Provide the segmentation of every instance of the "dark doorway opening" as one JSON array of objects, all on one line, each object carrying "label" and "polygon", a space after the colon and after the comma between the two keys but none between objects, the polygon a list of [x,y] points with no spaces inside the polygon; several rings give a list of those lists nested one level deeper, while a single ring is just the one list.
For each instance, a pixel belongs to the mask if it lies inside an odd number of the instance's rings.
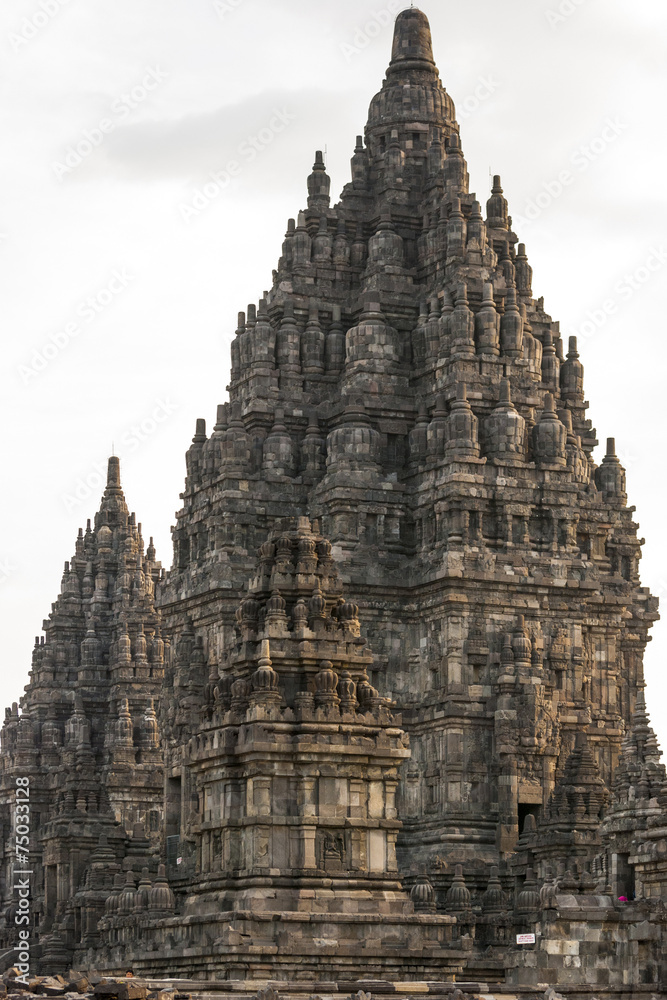
[{"label": "dark doorway opening", "polygon": [[180,835],[181,823],[182,798],[181,777],[168,777],[167,782],[166,823],[166,836],[168,837]]},{"label": "dark doorway opening", "polygon": [[535,817],[536,822],[539,822],[542,808],[540,804],[524,803],[518,803],[518,826],[520,835],[523,833],[527,817],[531,815]]},{"label": "dark doorway opening", "polygon": [[617,891],[616,893],[617,897],[624,897],[628,900],[633,900],[635,897],[635,873],[634,866],[630,865],[629,860],[629,854],[617,854],[616,870],[617,876],[616,881]]}]

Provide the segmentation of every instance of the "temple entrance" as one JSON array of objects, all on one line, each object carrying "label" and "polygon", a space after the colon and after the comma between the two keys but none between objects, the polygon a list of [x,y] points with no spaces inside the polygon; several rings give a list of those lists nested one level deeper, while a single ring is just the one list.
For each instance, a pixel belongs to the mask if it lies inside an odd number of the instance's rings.
[{"label": "temple entrance", "polygon": [[518,803],[518,822],[519,836],[523,833],[526,820],[529,815],[531,815],[535,817],[536,822],[538,822],[541,815],[542,807],[540,804],[530,803]]},{"label": "temple entrance", "polygon": [[181,776],[176,777],[171,777],[167,778],[166,797],[166,838],[180,836],[181,826],[182,795],[181,782]]},{"label": "temple entrance", "polygon": [[614,856],[615,881],[616,897],[624,897],[629,901],[635,899],[635,872],[634,867],[629,862],[629,854],[618,854]]}]

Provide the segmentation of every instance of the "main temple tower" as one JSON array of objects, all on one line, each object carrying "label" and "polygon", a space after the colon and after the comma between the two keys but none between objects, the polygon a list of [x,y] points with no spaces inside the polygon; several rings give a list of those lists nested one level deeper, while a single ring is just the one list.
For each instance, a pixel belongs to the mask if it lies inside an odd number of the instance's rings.
[{"label": "main temple tower", "polygon": [[404,825],[397,849],[405,871],[460,862],[490,863],[513,849],[528,813],[539,819],[579,731],[587,730],[600,775],[608,782],[642,681],[642,657],[657,605],[639,583],[640,542],[625,491],[625,475],[610,440],[602,466],[594,464],[595,433],[587,416],[583,368],[574,338],[566,344],[533,287],[532,269],[513,224],[498,176],[484,208],[471,192],[454,104],[439,80],[426,15],[411,8],[397,18],[391,63],[352,158],[352,179],[334,206],[321,152],[308,179],[308,207],[290,221],[271,290],[239,316],[229,393],[209,437],[201,420],[190,451],[184,503],[174,534],[175,564],[161,599],[168,624],[177,632],[189,614],[211,661],[224,673],[239,600],[276,519],[304,516],[320,523],[350,597],[358,604],[373,655],[370,680],[401,707],[413,754],[402,770],[399,800]]}]

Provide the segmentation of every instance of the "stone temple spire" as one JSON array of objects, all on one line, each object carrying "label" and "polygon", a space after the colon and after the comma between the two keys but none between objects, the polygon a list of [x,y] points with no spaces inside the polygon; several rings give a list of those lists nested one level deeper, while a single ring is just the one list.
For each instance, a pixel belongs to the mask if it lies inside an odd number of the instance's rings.
[{"label": "stone temple spire", "polygon": [[618,765],[614,774],[614,786],[615,803],[626,801],[635,804],[638,799],[656,796],[665,784],[666,778],[665,767],[661,761],[661,751],[647,711],[644,689],[639,690],[631,724],[625,737]]},{"label": "stone temple spire", "polygon": [[[11,713],[3,728],[2,741],[5,748],[15,735],[20,744],[17,754],[0,758],[0,805],[3,809],[18,768],[34,767],[30,792],[40,804],[42,821],[35,825],[36,842],[35,863],[41,867],[47,851],[62,857],[76,856],[85,866],[101,836],[108,836],[116,852],[120,852],[136,821],[149,824],[160,808],[164,783],[162,771],[149,743],[140,737],[145,717],[162,691],[164,646],[154,597],[162,572],[152,543],[145,553],[141,527],[128,509],[121,483],[119,458],[109,460],[106,486],[95,520],[79,531],[73,555],[65,565],[61,591],[44,623],[45,637],[35,646],[30,682],[21,701],[22,717]],[[75,893],[78,877],[73,888],[66,879],[49,896],[49,904],[63,912]],[[153,842],[159,834],[153,823]]]},{"label": "stone temple spire", "polygon": [[120,458],[111,456],[108,461],[108,468],[107,483],[99,513],[95,516],[97,526],[103,523],[119,523],[126,520],[129,513],[121,483],[120,466]]},{"label": "stone temple spire", "polygon": [[400,13],[396,20],[391,60],[381,92],[371,101],[366,140],[375,154],[375,144],[369,139],[386,135],[387,129],[404,127],[409,124],[434,127],[445,130],[445,136],[456,129],[454,104],[442,85],[433,55],[431,31],[428,19],[423,12],[414,7]]},{"label": "stone temple spire", "polygon": [[405,74],[407,70],[416,69],[430,71],[437,75],[433,54],[432,39],[429,21],[424,13],[416,8],[409,8],[400,13],[396,19],[391,62],[387,75]]},{"label": "stone temple spire", "polygon": [[[667,803],[667,773],[661,758],[661,751],[647,711],[644,690],[640,687],[631,721],[625,736],[614,775],[612,798],[601,828],[601,834],[607,860],[606,867],[616,895],[632,895],[640,886],[642,881],[655,882],[664,866],[665,807]],[[654,890],[647,888],[643,895],[650,896]],[[648,865],[648,870],[642,874],[642,865]],[[633,867],[638,861],[639,865],[634,874]]]}]

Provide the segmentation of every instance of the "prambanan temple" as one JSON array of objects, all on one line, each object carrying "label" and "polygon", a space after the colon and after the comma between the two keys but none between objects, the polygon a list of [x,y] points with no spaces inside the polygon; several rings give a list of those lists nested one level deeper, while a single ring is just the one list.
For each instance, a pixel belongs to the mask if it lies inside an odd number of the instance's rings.
[{"label": "prambanan temple", "polygon": [[239,316],[227,393],[211,429],[198,420],[173,539],[173,566],[167,573],[123,496],[118,459],[112,457],[101,507],[79,536],[35,650],[26,694],[7,712],[2,732],[0,912],[6,966],[15,942],[15,778],[30,778],[33,957],[43,972],[79,967],[118,973],[313,984],[401,983],[469,983],[468,992],[542,993],[551,985],[574,995],[653,996],[667,979],[667,778],[645,705],[642,659],[659,603],[639,582],[641,540],[612,437],[598,466],[577,340],[566,342],[533,287],[533,272],[497,176],[485,208],[471,192],[453,101],[439,80],[427,16],[410,8],[397,17],[390,66],[353,153],[351,179],[334,206],[323,155],[318,152],[307,185],[307,207],[290,220],[271,289]]}]

